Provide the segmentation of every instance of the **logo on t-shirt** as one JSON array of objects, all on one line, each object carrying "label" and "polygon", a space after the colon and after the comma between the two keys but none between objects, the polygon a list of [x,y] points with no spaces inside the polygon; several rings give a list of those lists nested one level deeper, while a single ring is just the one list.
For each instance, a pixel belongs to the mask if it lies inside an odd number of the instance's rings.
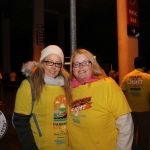
[{"label": "logo on t-shirt", "polygon": [[92,102],[91,101],[91,97],[87,97],[85,98],[81,98],[83,99],[76,100],[70,104],[70,111],[72,112],[76,112],[80,110],[82,110],[89,109],[91,106]]},{"label": "logo on t-shirt", "polygon": [[130,88],[130,94],[134,97],[140,97],[141,95],[141,88],[143,85],[143,79],[141,75],[131,75],[133,76],[129,76],[129,79],[128,77],[127,83]]},{"label": "logo on t-shirt", "polygon": [[[66,142],[65,135],[66,137],[67,131],[66,121],[67,119],[67,103],[65,95],[60,95],[56,97],[54,101],[54,114],[53,125],[53,129],[55,129],[54,134],[56,137],[55,142],[57,145],[60,144],[65,144]],[[60,138],[62,139],[57,139]]]},{"label": "logo on t-shirt", "polygon": [[62,122],[66,121],[67,117],[67,104],[66,97],[64,95],[60,95],[56,97],[54,101],[54,122]]},{"label": "logo on t-shirt", "polygon": [[143,81],[142,76],[129,76],[128,81],[127,79],[127,84],[131,86],[136,86],[134,85],[139,86],[143,85]]}]

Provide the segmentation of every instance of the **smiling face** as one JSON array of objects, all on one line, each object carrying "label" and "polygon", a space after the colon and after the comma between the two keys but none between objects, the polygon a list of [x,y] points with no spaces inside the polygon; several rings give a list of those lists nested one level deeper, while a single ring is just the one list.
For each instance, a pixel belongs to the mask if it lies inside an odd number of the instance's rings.
[{"label": "smiling face", "polygon": [[[91,63],[87,64],[89,65],[84,66],[81,64],[79,64],[79,67],[73,67],[73,74],[80,84],[81,82],[82,84],[82,80],[83,82],[85,78],[86,80],[86,78],[91,76],[92,74],[92,68]],[[74,63],[76,63],[89,62],[89,59],[83,54],[78,54],[74,57],[73,62]]]},{"label": "smiling face", "polygon": [[[59,63],[57,64],[62,63],[60,56],[56,54],[51,54],[46,57],[44,59],[45,63],[44,61],[43,64],[43,68],[46,75],[52,78],[55,78],[59,73],[61,69],[62,68],[56,67],[56,64],[53,64],[52,66],[52,63]],[[47,61],[52,62],[48,64],[50,64],[50,65],[46,65],[49,63],[46,63],[46,61],[49,62]]]}]

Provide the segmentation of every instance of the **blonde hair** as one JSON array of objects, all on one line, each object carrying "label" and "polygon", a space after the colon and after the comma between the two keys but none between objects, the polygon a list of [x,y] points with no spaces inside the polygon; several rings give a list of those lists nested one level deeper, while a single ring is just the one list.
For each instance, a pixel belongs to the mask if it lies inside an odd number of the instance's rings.
[{"label": "blonde hair", "polygon": [[[38,102],[40,100],[40,96],[44,85],[45,84],[44,81],[44,74],[45,76],[44,70],[42,66],[42,61],[40,62],[39,63],[36,69],[32,73],[30,77],[30,82],[33,93],[34,91],[35,98]],[[64,78],[64,87],[65,95],[68,103],[69,105],[72,100],[72,89],[70,76],[68,72],[62,67],[59,74],[60,76],[61,74]]]},{"label": "blonde hair", "polygon": [[95,77],[99,78],[103,78],[105,74],[104,70],[102,69],[94,57],[94,55],[92,53],[85,49],[78,49],[74,51],[71,57],[70,64],[70,71],[71,81],[74,77],[73,73],[73,69],[72,64],[74,59],[77,54],[82,54],[86,56],[89,60],[91,62],[93,73],[92,75]]}]

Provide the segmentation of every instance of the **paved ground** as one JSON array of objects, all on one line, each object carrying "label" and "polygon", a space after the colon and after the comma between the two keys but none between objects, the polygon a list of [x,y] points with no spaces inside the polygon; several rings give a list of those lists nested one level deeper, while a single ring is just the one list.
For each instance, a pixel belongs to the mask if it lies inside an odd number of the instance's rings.
[{"label": "paved ground", "polygon": [[[11,120],[14,107],[15,97],[17,89],[16,87],[13,91],[10,87],[8,88],[9,87],[4,87],[3,90],[3,103],[6,105],[1,106],[0,104],[0,110],[2,111],[6,118],[8,124],[8,128],[6,133],[0,140],[0,150],[22,150],[15,131],[12,125]],[[0,94],[0,100],[2,99],[1,95],[1,91]]]}]

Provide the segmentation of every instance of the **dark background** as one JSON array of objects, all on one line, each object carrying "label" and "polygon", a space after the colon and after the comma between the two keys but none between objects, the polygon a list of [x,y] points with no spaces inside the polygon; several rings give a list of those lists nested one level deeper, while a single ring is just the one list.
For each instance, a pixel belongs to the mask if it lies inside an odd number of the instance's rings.
[{"label": "dark background", "polygon": [[[110,64],[112,64],[114,70],[118,71],[118,59],[117,26],[117,19],[116,4],[116,0],[76,0],[76,4],[77,40],[77,47],[82,47],[87,49],[93,53],[96,57],[101,66],[105,68],[110,69]],[[32,43],[32,15],[33,7],[32,0],[0,0],[0,11],[1,17],[9,18],[11,23],[10,28],[10,39],[11,61],[11,68],[15,68],[17,71],[20,70],[22,63],[32,59],[33,54]],[[45,46],[52,44],[58,45],[58,32],[57,28],[58,24],[57,19],[57,14],[63,14],[65,17],[65,45],[64,52],[66,57],[70,56],[70,0],[44,0],[45,8]],[[150,57],[150,37],[149,39],[150,31],[150,0],[138,0],[139,6],[139,27],[140,35],[138,39],[139,43],[139,56],[145,57],[147,60],[147,70],[149,69]],[[0,55],[1,53],[2,44],[1,40],[1,36],[0,37]],[[0,68],[2,65],[1,58],[0,60]],[[0,34],[1,35],[1,29]]]}]

